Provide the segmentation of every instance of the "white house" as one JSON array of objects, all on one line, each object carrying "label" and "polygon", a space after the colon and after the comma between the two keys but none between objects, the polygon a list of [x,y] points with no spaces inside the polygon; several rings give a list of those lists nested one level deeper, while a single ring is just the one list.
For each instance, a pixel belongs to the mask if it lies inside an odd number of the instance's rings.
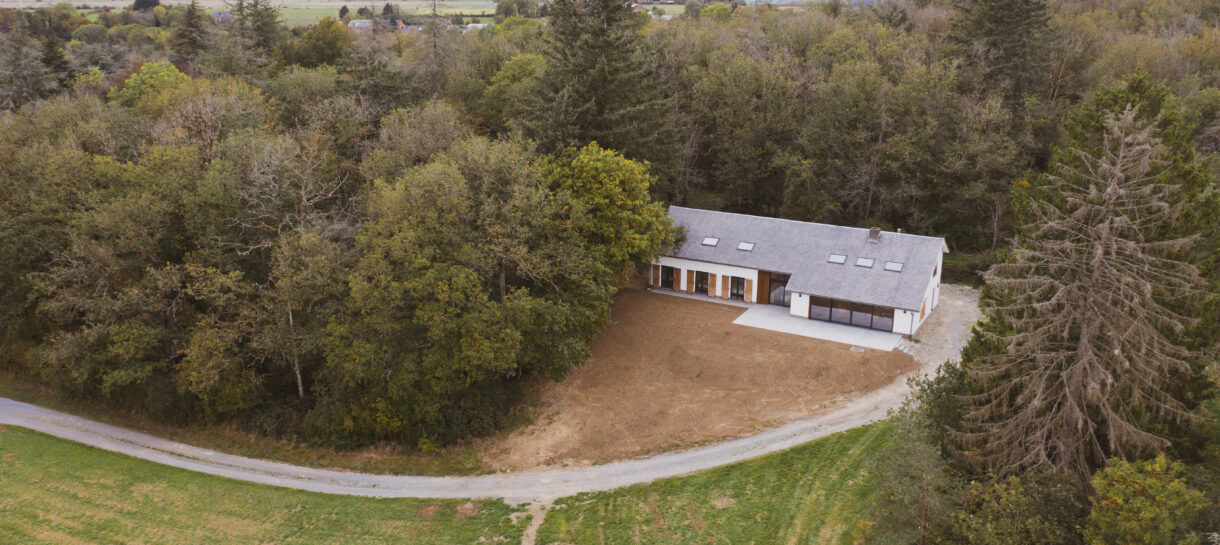
[{"label": "white house", "polygon": [[751,303],[787,306],[794,319],[814,319],[913,335],[938,304],[944,254],[949,249],[943,238],[763,217],[695,209],[674,206],[669,209],[670,218],[685,229],[686,240],[669,255],[658,258],[650,269],[650,283],[653,287]]}]

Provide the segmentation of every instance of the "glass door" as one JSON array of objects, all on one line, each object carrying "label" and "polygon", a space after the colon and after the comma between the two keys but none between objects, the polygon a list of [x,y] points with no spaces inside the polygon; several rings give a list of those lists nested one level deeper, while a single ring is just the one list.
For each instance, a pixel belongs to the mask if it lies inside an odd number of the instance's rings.
[{"label": "glass door", "polygon": [[705,272],[696,271],[695,276],[695,292],[706,295],[711,295],[709,292],[709,273]]}]

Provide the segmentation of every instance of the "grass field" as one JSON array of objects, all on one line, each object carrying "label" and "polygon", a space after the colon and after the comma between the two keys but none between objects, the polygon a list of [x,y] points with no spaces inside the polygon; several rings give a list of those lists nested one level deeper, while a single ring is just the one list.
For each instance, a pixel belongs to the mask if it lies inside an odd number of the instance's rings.
[{"label": "grass field", "polygon": [[853,544],[859,542],[869,529],[878,494],[866,470],[870,454],[884,448],[892,438],[889,423],[880,423],[839,434],[763,458],[684,477],[604,493],[586,494],[558,501],[563,506],[549,512],[539,532],[537,544],[657,544],[692,543],[771,544]]},{"label": "grass field", "polygon": [[[239,482],[162,466],[9,426],[0,428],[0,543],[154,543],[163,544],[250,543],[309,544],[409,543],[414,545],[519,542],[528,517],[512,518],[517,510],[498,501],[386,500],[317,494]],[[724,543],[853,544],[867,532],[877,494],[866,469],[870,455],[891,441],[890,425],[881,423],[839,434],[771,456],[697,474],[605,493],[589,494],[558,500],[539,532],[537,544],[623,544]]]},{"label": "grass field", "polygon": [[528,518],[510,520],[515,509],[499,501],[476,502],[361,498],[310,493],[251,484],[176,469],[110,453],[14,427],[0,427],[0,543],[25,544],[62,543],[253,544],[362,544],[401,543],[422,544],[518,543]]}]

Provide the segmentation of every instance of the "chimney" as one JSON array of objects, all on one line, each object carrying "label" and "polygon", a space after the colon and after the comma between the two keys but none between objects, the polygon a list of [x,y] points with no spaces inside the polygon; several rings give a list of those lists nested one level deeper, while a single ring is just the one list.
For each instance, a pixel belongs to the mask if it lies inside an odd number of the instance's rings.
[{"label": "chimney", "polygon": [[881,228],[877,227],[872,227],[869,231],[869,242],[878,242],[881,234]]}]

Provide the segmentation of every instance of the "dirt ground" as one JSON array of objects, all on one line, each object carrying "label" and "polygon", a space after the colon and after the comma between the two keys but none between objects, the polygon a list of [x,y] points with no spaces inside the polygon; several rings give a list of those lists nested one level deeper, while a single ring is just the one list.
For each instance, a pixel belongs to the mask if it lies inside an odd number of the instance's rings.
[{"label": "dirt ground", "polygon": [[610,323],[593,344],[591,361],[561,382],[536,385],[540,405],[535,411],[533,424],[506,435],[487,439],[479,445],[486,467],[504,470],[560,465],[582,465],[647,454],[747,434],[807,415],[856,393],[878,388],[919,367],[912,357],[899,351],[883,352],[803,337],[731,324],[743,308],[652,293],[639,288],[622,289],[614,304]]}]

